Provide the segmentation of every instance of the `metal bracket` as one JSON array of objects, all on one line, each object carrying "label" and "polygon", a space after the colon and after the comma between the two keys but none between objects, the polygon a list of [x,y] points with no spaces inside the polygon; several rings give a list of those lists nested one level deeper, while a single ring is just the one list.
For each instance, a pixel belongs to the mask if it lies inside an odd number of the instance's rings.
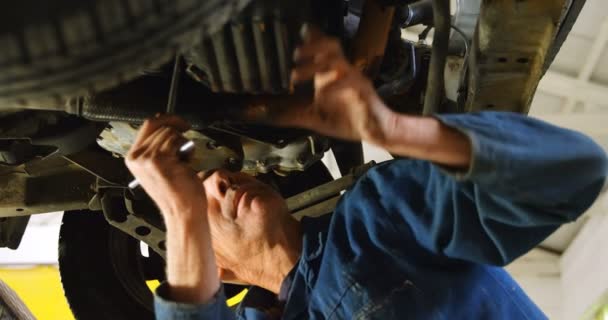
[{"label": "metal bracket", "polygon": [[136,239],[145,243],[164,259],[166,258],[165,231],[152,224],[140,217],[129,213],[124,202],[123,195],[116,190],[109,190],[101,198],[101,205],[103,209],[104,216],[110,225],[122,231]]},{"label": "metal bracket", "polygon": [[318,217],[333,212],[341,196],[340,192],[345,190],[352,186],[360,177],[377,163],[373,161],[353,169],[351,173],[340,178],[309,190],[294,196],[287,199],[287,205],[289,210],[296,219],[300,220],[304,217]]},{"label": "metal bracket", "polygon": [[22,216],[40,213],[68,210],[75,210],[88,208],[88,203],[95,193],[93,189],[95,182],[95,177],[87,172],[78,168],[65,167],[47,175],[39,176],[31,176],[25,173],[10,173],[0,177],[0,217]]},{"label": "metal bracket", "polygon": [[[165,242],[166,236],[165,231],[149,221],[136,215],[129,213],[127,208],[121,198],[123,194],[119,193],[119,189],[110,190],[102,196],[101,203],[105,217],[109,224],[130,235],[136,239],[145,243],[162,257],[166,258],[166,251]],[[314,188],[287,199],[287,205],[294,218],[301,220],[304,216],[311,217],[317,217],[332,212],[339,200],[341,191],[346,190],[356,182],[358,178],[364,174],[376,164],[373,161],[353,169],[351,173],[341,178]]]},{"label": "metal bracket", "polygon": [[30,218],[30,216],[20,216],[18,217],[0,218],[0,248],[8,247],[9,248],[15,250],[18,248]]}]

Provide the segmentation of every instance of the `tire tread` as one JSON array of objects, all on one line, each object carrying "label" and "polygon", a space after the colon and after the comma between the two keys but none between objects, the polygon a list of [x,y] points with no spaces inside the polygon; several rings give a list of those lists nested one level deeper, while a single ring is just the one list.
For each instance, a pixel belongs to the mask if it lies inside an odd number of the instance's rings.
[{"label": "tire tread", "polygon": [[[0,56],[0,109],[29,107],[51,102],[58,96],[64,101],[72,96],[90,93],[90,89],[104,90],[135,77],[144,69],[160,66],[170,60],[176,47],[185,45],[184,40],[194,40],[190,34],[206,22],[210,24],[223,24],[230,15],[224,13],[242,9],[250,0],[173,1],[145,0],[97,0],[84,2],[76,8],[33,22],[27,19],[28,23],[9,30],[0,30],[0,41],[3,45]],[[66,4],[71,1],[61,0]]]}]

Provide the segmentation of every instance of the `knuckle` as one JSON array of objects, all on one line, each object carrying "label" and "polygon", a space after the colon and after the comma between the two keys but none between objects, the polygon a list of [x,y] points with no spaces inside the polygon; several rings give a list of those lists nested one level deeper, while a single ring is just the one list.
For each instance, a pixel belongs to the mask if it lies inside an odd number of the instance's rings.
[{"label": "knuckle", "polygon": [[138,155],[142,153],[141,152],[140,148],[135,147],[131,147],[131,148],[128,152],[125,157],[125,160],[131,163],[135,163],[138,158]]},{"label": "knuckle", "polygon": [[176,134],[170,134],[165,140],[165,145],[172,147],[174,147],[180,139],[180,136]]},{"label": "knuckle", "polygon": [[179,133],[177,129],[175,127],[171,126],[168,131],[169,138],[171,138],[175,137],[179,135]]},{"label": "knuckle", "polygon": [[180,135],[179,132],[176,127],[172,126],[170,127],[169,128],[168,133],[168,137],[170,138]]},{"label": "knuckle", "polygon": [[163,160],[162,159],[164,155],[159,149],[154,149],[150,154],[150,160],[154,163],[158,163]]},{"label": "knuckle", "polygon": [[165,140],[165,144],[169,145],[173,145],[176,141],[178,138],[178,136],[177,135],[172,133],[173,134],[168,135]]},{"label": "knuckle", "polygon": [[143,123],[140,128],[140,131],[144,131],[149,129],[153,124],[154,119],[146,119]]}]

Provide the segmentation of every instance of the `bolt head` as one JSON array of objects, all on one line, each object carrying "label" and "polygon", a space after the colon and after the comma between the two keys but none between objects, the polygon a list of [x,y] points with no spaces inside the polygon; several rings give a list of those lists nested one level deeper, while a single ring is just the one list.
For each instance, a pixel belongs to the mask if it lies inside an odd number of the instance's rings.
[{"label": "bolt head", "polygon": [[216,142],[212,140],[211,140],[207,142],[206,147],[210,150],[214,150],[218,148],[219,147],[217,143],[218,142]]},{"label": "bolt head", "polygon": [[307,157],[302,155],[303,156],[299,156],[296,160],[298,164],[302,165],[306,164],[307,160]]},{"label": "bolt head", "polygon": [[263,167],[267,165],[267,161],[263,160],[258,160],[256,163],[258,167]]}]

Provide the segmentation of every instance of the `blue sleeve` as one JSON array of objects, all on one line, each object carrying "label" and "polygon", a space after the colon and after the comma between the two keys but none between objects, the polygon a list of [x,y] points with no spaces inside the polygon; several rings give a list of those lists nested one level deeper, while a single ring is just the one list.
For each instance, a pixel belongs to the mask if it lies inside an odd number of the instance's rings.
[{"label": "blue sleeve", "polygon": [[175,319],[188,320],[225,320],[236,319],[236,314],[227,306],[223,286],[209,303],[200,305],[174,302],[167,298],[168,285],[164,282],[156,291],[154,301],[155,315],[156,319],[164,319],[171,320]]},{"label": "blue sleeve", "polygon": [[379,222],[383,226],[394,230],[396,237],[413,237],[418,244],[434,255],[485,264],[504,265],[530,250],[563,224],[575,220],[594,202],[605,183],[607,171],[607,160],[604,151],[588,137],[576,132],[556,127],[538,120],[517,114],[509,113],[483,112],[485,113],[437,116],[441,122],[464,133],[472,143],[472,163],[466,172],[456,172],[423,161],[401,160],[382,165],[368,173],[367,178],[372,181],[373,189],[378,194],[377,201],[394,224],[389,226]]}]

